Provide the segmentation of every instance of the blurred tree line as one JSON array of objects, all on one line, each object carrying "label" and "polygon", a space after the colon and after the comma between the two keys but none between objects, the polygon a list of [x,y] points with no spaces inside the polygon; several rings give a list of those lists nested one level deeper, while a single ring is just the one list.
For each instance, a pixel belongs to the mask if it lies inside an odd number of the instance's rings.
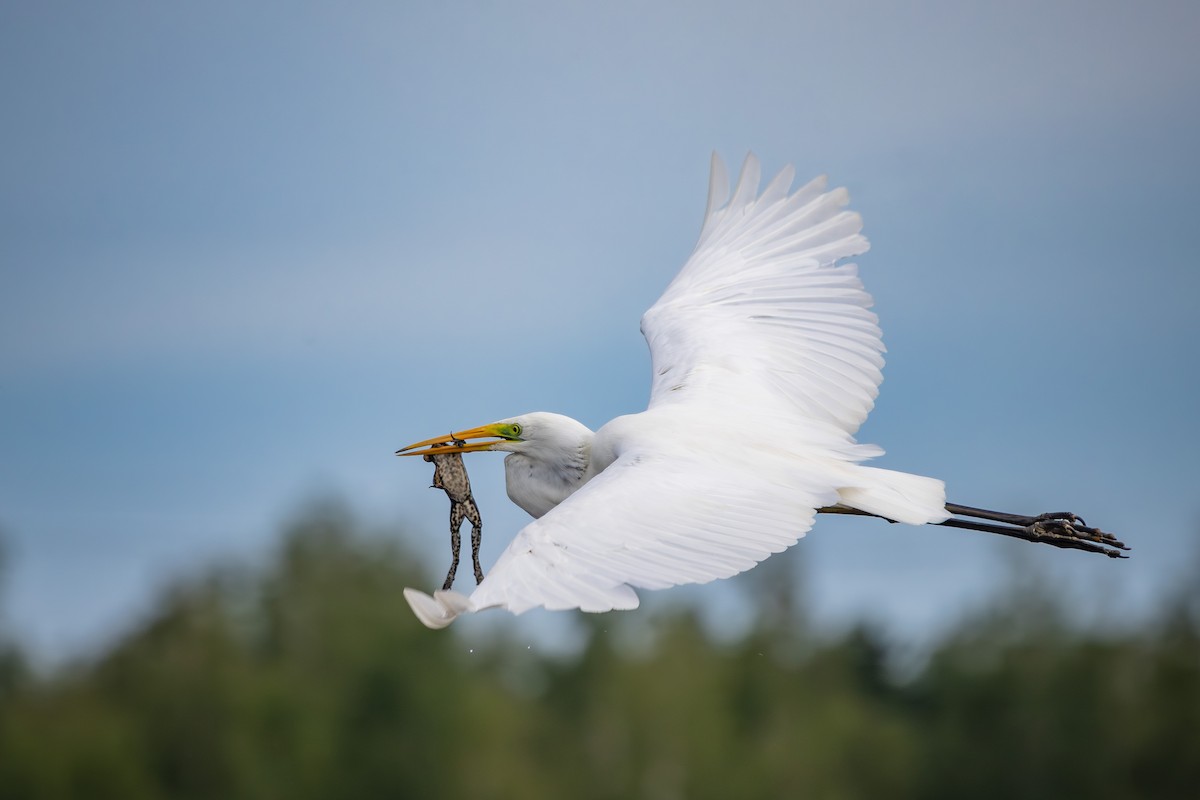
[{"label": "blurred tree line", "polygon": [[0,643],[0,798],[443,798],[878,798],[1195,798],[1200,794],[1200,580],[1168,601],[1152,625],[1139,632],[1088,633],[1065,623],[1060,604],[1035,584],[967,619],[936,645],[924,666],[902,680],[895,678],[888,644],[867,626],[834,638],[813,634],[781,571],[760,566],[764,604],[753,628],[734,642],[715,642],[691,611],[654,614],[649,644],[630,648],[630,626],[648,624],[638,615],[581,616],[589,636],[577,657],[543,656],[504,636],[505,622],[498,613],[493,645],[471,655],[452,631],[430,632],[416,623],[402,597],[402,586],[428,583],[393,537],[365,536],[345,513],[329,508],[309,514],[289,529],[275,558],[263,569],[223,567],[166,595],[155,617],[94,660],[44,676],[28,669],[14,645]]}]

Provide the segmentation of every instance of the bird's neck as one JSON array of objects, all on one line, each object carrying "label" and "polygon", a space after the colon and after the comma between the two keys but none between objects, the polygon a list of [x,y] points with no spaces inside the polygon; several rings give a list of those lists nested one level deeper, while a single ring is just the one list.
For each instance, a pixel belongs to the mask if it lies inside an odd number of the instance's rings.
[{"label": "bird's neck", "polygon": [[581,436],[577,447],[560,450],[556,449],[550,458],[538,453],[514,452],[505,457],[506,485],[508,496],[513,502],[535,518],[539,518],[579,489],[593,474],[590,468],[592,435],[590,431],[586,436]]}]

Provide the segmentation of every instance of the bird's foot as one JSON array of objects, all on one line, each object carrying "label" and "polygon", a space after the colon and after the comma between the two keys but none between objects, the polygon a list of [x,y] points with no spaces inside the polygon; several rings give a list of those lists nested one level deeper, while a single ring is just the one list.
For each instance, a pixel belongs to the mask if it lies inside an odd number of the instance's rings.
[{"label": "bird's foot", "polygon": [[1131,549],[1113,535],[1096,528],[1087,526],[1082,518],[1070,512],[1047,512],[1027,519],[1023,526],[1026,532],[1030,534],[1031,540],[1044,542],[1051,545],[1065,548],[1080,549],[1103,554],[1113,558],[1127,558],[1121,552]]}]

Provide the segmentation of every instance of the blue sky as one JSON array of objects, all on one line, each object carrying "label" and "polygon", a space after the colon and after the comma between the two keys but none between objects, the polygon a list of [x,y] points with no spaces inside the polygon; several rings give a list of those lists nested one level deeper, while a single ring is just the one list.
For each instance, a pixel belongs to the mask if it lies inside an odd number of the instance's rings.
[{"label": "blue sky", "polygon": [[[164,584],[220,559],[257,556],[275,541],[280,523],[313,496],[338,495],[369,522],[406,524],[438,582],[445,556],[445,498],[427,489],[429,465],[392,458],[393,449],[416,439],[540,408],[570,414],[593,426],[645,406],[649,364],[637,321],[691,251],[704,205],[710,151],[735,164],[752,149],[771,173],[791,161],[802,178],[822,172],[849,189],[874,247],[859,262],[890,347],[881,400],[859,437],[888,449],[880,465],[944,477],[954,501],[1009,510],[1076,510],[1137,546],[1125,563],[963,533],[827,519],[789,555],[820,618],[835,623],[863,613],[915,638],[982,597],[1009,571],[1041,568],[1096,609],[1144,608],[1200,557],[1196,403],[1200,357],[1196,231],[1200,128],[1200,11],[1194,3],[1011,3],[985,9],[961,4],[805,3],[570,4],[209,3],[194,7],[119,2],[103,4],[5,3],[0,16],[0,446],[0,525],[8,555],[0,611],[19,638],[48,660],[88,650],[133,623]],[[477,456],[471,471],[486,522],[485,561],[494,558],[523,518],[504,498],[499,456]],[[733,619],[737,586],[690,593]]]}]

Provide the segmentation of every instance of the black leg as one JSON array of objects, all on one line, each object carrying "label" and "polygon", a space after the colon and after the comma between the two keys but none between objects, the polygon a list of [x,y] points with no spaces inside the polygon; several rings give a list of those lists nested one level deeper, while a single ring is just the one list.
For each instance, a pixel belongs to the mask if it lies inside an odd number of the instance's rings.
[{"label": "black leg", "polygon": [[[957,517],[971,517],[975,519],[957,519],[953,517],[937,524],[943,526],[998,534],[1068,549],[1077,549],[1106,555],[1113,558],[1125,558],[1121,551],[1130,549],[1111,534],[1086,526],[1081,518],[1069,512],[1058,512],[1029,516],[998,512],[947,503],[946,510]],[[888,518],[844,506],[839,505],[818,509],[822,513],[837,513]],[[978,518],[989,522],[977,522]]]},{"label": "black leg", "polygon": [[1086,526],[1085,520],[1070,512],[1049,512],[1033,517],[989,510],[947,503],[945,507],[947,511],[954,515],[971,517],[1025,526],[1037,521],[1062,520],[1068,520],[1073,523],[1078,523],[1082,526]]},{"label": "black leg", "polygon": [[[1001,522],[1025,531],[1030,536],[1020,536],[1031,541],[1039,541],[1059,546],[1105,553],[1113,557],[1120,557],[1116,550],[1129,550],[1127,546],[1114,536],[1099,529],[1087,526],[1082,518],[1070,512],[1052,512],[1029,516],[999,512],[947,503],[946,510],[956,516]],[[1083,541],[1100,545],[1102,549],[1080,548],[1064,542]],[[951,527],[970,527],[963,525],[951,525]]]}]

